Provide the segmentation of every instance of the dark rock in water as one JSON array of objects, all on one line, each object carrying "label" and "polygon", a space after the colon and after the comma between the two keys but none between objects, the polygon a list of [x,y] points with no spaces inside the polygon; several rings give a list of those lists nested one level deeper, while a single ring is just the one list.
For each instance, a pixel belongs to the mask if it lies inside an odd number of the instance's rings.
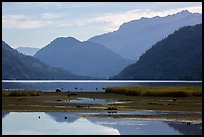
[{"label": "dark rock in water", "polygon": [[109,108],[104,110],[119,110],[115,107],[107,107]]},{"label": "dark rock in water", "polygon": [[80,105],[75,106],[78,108],[82,108],[84,106]]},{"label": "dark rock in water", "polygon": [[118,112],[116,111],[108,111],[109,114],[116,113]]},{"label": "dark rock in water", "polygon": [[63,117],[66,119],[67,119],[67,116]]},{"label": "dark rock in water", "polygon": [[56,89],[56,92],[63,92],[59,89]]}]

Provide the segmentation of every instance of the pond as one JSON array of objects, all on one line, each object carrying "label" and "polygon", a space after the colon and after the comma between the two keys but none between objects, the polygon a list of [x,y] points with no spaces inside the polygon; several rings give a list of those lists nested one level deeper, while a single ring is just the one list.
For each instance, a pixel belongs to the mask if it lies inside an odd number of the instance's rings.
[{"label": "pond", "polygon": [[81,112],[2,112],[2,134],[5,135],[29,134],[44,135],[99,135],[181,135],[202,134],[202,123],[198,124],[194,124],[188,125],[184,122],[166,122],[159,120],[145,120],[139,119],[117,118],[106,118],[88,117],[84,117],[80,116]]}]

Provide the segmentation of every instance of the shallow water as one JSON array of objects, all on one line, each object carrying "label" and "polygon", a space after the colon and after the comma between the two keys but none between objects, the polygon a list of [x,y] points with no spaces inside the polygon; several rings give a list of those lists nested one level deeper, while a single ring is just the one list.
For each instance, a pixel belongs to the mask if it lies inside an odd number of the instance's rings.
[{"label": "shallow water", "polygon": [[[118,113],[112,113],[115,115],[185,115],[183,116],[195,114],[198,115],[202,115],[202,113],[200,112],[170,112],[172,111],[166,112],[162,111],[146,110],[140,110],[136,111],[115,111]],[[107,112],[81,112],[81,114],[94,114],[92,115],[98,114],[102,115],[106,114],[105,115],[109,113]]]},{"label": "shallow water", "polygon": [[54,101],[45,101],[43,102],[52,103],[58,103],[56,104],[64,103],[62,104],[66,103],[64,104],[68,103],[66,104],[71,103],[76,103],[91,104],[119,104],[128,103],[131,101],[118,101],[110,99],[103,99],[87,98],[79,98],[75,99],[66,100]]},{"label": "shallow water", "polygon": [[[75,135],[79,134],[83,135],[87,134],[102,135],[110,134],[112,135],[116,134],[129,135],[166,135],[195,134],[202,134],[202,124],[191,124],[190,126],[185,123],[179,122],[165,122],[157,120],[140,120],[136,119],[112,118],[102,118],[90,117],[86,118],[79,116],[80,112],[21,112],[2,112],[2,135],[11,134],[30,134],[63,135],[63,134],[68,135],[74,134]],[[67,116],[67,119],[64,117]]]}]

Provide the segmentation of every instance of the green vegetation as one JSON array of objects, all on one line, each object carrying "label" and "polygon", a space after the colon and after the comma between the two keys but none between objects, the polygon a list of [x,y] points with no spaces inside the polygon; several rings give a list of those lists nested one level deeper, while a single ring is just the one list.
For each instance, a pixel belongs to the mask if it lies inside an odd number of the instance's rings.
[{"label": "green vegetation", "polygon": [[146,86],[130,87],[126,87],[122,86],[124,87],[110,87],[105,89],[105,92],[108,93],[115,93],[128,95],[143,96],[168,97],[183,97],[198,96],[202,96],[202,86],[148,86],[150,87]]}]

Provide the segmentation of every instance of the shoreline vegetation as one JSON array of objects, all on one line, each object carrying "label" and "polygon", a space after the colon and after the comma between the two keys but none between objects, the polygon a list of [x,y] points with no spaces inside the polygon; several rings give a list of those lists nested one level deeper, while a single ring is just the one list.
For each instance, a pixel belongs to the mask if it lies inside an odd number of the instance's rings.
[{"label": "shoreline vegetation", "polygon": [[119,87],[114,87],[106,88],[105,91],[107,93],[115,93],[128,95],[143,96],[149,96],[166,97],[183,97],[198,96],[202,96],[202,87],[200,86],[140,86],[136,87],[126,86],[123,86]]},{"label": "shoreline vegetation", "polygon": [[[158,119],[162,119],[178,121],[200,121],[202,124],[202,86],[153,86],[131,87],[126,87],[109,87],[105,89],[105,92],[75,92],[70,91],[64,92],[49,92],[22,90],[8,91],[2,90],[2,112],[95,112],[98,114],[84,114],[80,116],[89,117],[87,116],[96,117],[127,118]],[[153,115],[149,114],[123,114],[119,112],[139,112],[141,111],[147,111],[164,112],[169,113],[164,115],[160,114]],[[173,114],[168,112],[182,112],[185,114]],[[102,100],[102,102],[97,102],[98,100]],[[89,102],[85,102],[88,98]]]}]

